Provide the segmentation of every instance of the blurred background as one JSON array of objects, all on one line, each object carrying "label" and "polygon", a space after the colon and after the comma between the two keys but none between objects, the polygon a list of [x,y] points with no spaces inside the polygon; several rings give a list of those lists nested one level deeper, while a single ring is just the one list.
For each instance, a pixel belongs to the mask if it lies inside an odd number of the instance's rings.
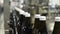
[{"label": "blurred background", "polygon": [[0,0],[0,34],[60,34],[60,0]]}]

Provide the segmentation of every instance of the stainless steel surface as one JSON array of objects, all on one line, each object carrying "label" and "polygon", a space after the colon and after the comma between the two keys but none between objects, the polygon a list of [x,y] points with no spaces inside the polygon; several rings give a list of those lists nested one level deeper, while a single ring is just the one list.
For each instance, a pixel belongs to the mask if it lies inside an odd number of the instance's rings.
[{"label": "stainless steel surface", "polygon": [[9,26],[7,22],[9,19],[9,10],[10,12],[9,0],[4,0],[4,13],[3,11],[4,15],[4,26],[5,34],[9,34]]}]

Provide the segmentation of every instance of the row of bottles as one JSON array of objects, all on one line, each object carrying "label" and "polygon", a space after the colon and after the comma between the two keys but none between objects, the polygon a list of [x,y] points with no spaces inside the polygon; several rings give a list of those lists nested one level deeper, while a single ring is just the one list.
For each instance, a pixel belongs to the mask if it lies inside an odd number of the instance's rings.
[{"label": "row of bottles", "polygon": [[[19,13],[19,12],[15,10],[15,12],[14,10],[11,14],[10,12],[10,23],[9,24],[10,28],[9,32],[11,32],[8,34],[33,34],[33,30],[34,32],[34,34],[47,34],[46,21],[42,21],[38,19],[40,18],[35,18],[34,28],[32,29],[31,17],[25,17],[24,15],[20,14]],[[54,30],[52,34],[60,34],[59,31],[60,33],[60,26],[59,28],[60,24],[59,22],[55,22],[55,25]],[[44,16],[46,16],[45,13]]]}]

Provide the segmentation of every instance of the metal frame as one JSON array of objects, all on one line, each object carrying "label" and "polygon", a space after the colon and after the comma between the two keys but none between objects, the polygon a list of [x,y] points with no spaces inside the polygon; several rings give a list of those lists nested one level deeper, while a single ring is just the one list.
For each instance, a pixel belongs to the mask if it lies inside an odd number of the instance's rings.
[{"label": "metal frame", "polygon": [[7,22],[9,19],[9,13],[10,9],[9,4],[9,0],[4,0],[4,22],[5,34],[9,34],[9,26]]}]

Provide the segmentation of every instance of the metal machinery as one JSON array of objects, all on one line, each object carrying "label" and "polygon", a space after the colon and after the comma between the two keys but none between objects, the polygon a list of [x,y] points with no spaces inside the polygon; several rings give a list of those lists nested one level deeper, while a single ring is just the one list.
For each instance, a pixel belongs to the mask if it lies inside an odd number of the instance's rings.
[{"label": "metal machinery", "polygon": [[[56,2],[56,0],[11,0],[11,1],[7,0],[7,1],[5,0],[5,4],[4,4],[4,21],[5,21],[5,34],[60,34],[59,32],[60,31],[58,25],[60,26],[59,24],[60,19],[57,19],[60,18],[60,14],[59,11],[60,11],[59,9],[60,9],[59,7],[60,7],[59,0],[57,0],[57,2]],[[6,23],[9,22],[9,23]],[[59,16],[57,17],[57,16]],[[58,2],[58,3],[57,2]],[[7,8],[6,8],[7,7]],[[8,10],[7,9],[8,9]],[[7,16],[7,17],[6,16]],[[58,25],[57,24],[58,24]],[[57,29],[58,29],[58,30]],[[59,31],[58,30],[59,30]]]}]

